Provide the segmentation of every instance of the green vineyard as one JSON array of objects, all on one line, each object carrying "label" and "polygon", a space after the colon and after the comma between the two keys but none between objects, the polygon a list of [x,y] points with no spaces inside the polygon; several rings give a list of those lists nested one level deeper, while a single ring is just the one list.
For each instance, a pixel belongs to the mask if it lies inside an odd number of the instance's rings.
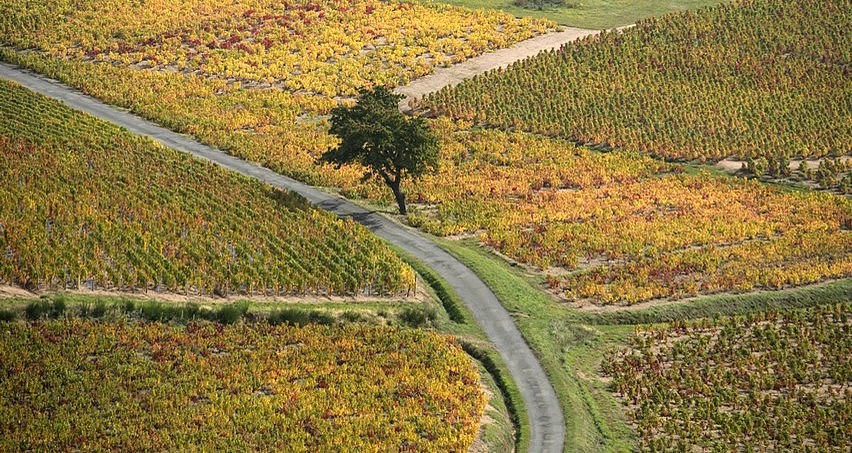
[{"label": "green vineyard", "polygon": [[698,448],[711,451],[730,450],[757,451],[845,451],[852,440],[849,429],[852,419],[852,363],[849,353],[852,348],[849,304],[805,310],[784,312],[765,312],[713,321],[678,322],[666,327],[640,329],[627,350],[604,361],[604,371],[612,377],[611,386],[621,398],[635,424],[642,449],[648,451],[688,450]]},{"label": "green vineyard", "polygon": [[852,153],[852,110],[849,105],[852,82],[848,76],[852,38],[849,33],[850,3],[825,0],[786,1],[780,0],[745,0],[726,3],[715,7],[647,19],[622,32],[607,32],[519,62],[504,70],[494,71],[429,96],[421,105],[438,113],[488,126],[520,130],[645,153],[669,159],[715,161],[728,157],[778,158],[839,156]]},{"label": "green vineyard", "polygon": [[157,323],[105,322],[70,319],[32,323],[0,323],[0,451],[62,450],[173,451],[177,450],[256,451],[339,451],[342,445],[351,451],[467,451],[474,440],[485,403],[473,363],[456,344],[434,333],[373,327],[277,326],[262,324],[227,326],[194,322],[184,327]]},{"label": "green vineyard", "polygon": [[31,288],[77,288],[169,291],[194,294],[358,294],[377,295],[406,293],[414,287],[413,273],[382,242],[360,226],[309,207],[302,198],[270,188],[134,136],[114,126],[82,114],[5,81],[0,84],[0,178],[5,182],[0,189],[0,281]]}]

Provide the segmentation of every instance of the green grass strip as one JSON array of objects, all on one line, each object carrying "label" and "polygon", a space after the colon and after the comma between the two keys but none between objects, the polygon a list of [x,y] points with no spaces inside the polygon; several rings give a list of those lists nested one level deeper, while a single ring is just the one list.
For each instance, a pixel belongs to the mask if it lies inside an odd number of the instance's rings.
[{"label": "green grass strip", "polygon": [[469,312],[454,289],[438,274],[419,260],[398,247],[389,244],[389,246],[400,258],[404,262],[414,269],[433,290],[440,301],[451,321],[461,324],[468,324],[472,318]]}]

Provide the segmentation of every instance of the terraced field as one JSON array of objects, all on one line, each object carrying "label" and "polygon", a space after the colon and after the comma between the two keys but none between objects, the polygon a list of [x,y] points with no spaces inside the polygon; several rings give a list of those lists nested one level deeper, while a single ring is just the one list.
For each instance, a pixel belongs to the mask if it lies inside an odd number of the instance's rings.
[{"label": "terraced field", "polygon": [[33,289],[76,288],[167,291],[205,295],[234,293],[252,295],[319,294],[405,294],[414,287],[414,274],[380,240],[352,221],[342,221],[311,207],[299,196],[274,190],[140,138],[3,80],[0,84],[0,177],[4,182],[0,190],[0,281]]}]

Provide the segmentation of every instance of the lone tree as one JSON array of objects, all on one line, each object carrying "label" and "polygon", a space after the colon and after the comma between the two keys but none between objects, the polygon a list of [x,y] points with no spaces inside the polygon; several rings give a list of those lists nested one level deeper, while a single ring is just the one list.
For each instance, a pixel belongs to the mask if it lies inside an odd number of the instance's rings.
[{"label": "lone tree", "polygon": [[434,171],[438,165],[438,141],[423,118],[405,116],[399,111],[398,104],[402,97],[381,86],[371,90],[361,89],[356,106],[341,106],[332,109],[330,132],[341,139],[339,146],[328,150],[320,157],[320,161],[334,164],[338,169],[342,164],[359,163],[368,169],[363,181],[375,177],[380,178],[393,192],[401,214],[407,214],[404,194],[400,186],[403,178],[417,179],[428,171]]}]

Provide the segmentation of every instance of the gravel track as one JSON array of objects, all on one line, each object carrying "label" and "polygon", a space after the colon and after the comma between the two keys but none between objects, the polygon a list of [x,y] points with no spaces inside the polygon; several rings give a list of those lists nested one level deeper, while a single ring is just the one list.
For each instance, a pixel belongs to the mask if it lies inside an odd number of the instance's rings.
[{"label": "gravel track", "polygon": [[547,33],[517,43],[510,47],[483,54],[454,65],[446,67],[437,68],[430,74],[412,81],[406,86],[396,88],[395,93],[405,95],[399,105],[402,112],[410,109],[409,102],[414,99],[420,99],[425,95],[439,90],[447,86],[454,86],[464,80],[494,69],[503,68],[515,62],[535,55],[541,52],[559,48],[564,44],[577,40],[583,37],[599,33],[601,31],[568,27],[563,27],[562,31]]}]

